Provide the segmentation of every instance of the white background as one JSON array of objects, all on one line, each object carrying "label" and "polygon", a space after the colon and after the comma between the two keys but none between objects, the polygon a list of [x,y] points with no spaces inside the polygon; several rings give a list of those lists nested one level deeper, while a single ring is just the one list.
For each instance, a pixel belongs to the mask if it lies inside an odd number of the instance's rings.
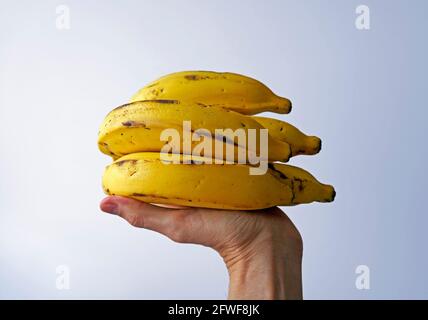
[{"label": "white background", "polygon": [[[299,227],[304,239],[304,294],[306,298],[427,298],[426,226],[428,222],[425,201],[427,194],[427,110],[426,100],[427,86],[427,1],[364,1],[371,11],[371,30],[360,31],[355,26],[357,1],[234,1],[0,1],[0,298],[180,298],[226,298],[228,275],[219,256],[211,249],[190,245],[180,245],[150,231],[133,228],[119,218],[101,213],[97,205],[103,196],[100,181],[104,166],[111,161],[98,151],[96,142],[98,127],[108,111],[126,102],[140,87],[162,75],[180,70],[209,70],[238,72],[257,78],[293,101],[293,113],[276,117],[288,120],[309,134],[315,134],[323,138],[323,150],[318,156],[293,159],[292,163],[303,166],[324,182],[336,185],[337,195],[335,203],[306,205],[284,209]],[[370,266],[371,290],[357,290],[355,268],[361,264]],[[71,14],[71,30],[57,30],[56,25],[56,6],[67,4]],[[67,265],[70,270],[70,290],[56,290],[57,265]]]}]

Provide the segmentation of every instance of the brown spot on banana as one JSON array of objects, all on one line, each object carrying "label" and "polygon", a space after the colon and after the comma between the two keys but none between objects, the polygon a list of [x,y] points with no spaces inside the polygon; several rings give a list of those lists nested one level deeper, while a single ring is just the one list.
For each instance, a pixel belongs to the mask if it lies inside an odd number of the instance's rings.
[{"label": "brown spot on banana", "polygon": [[146,124],[143,122],[139,121],[127,120],[129,121],[122,122],[122,125],[126,127],[146,127]]},{"label": "brown spot on banana", "polygon": [[291,203],[291,204],[295,204],[294,201],[295,201],[296,193],[295,195],[294,185],[294,181],[293,179],[289,180],[291,181],[291,187],[289,187],[292,194]]},{"label": "brown spot on banana", "polygon": [[303,182],[304,182],[303,180],[298,178],[295,178],[293,179],[299,183],[298,186],[298,190],[299,192],[303,191],[305,187]]},{"label": "brown spot on banana", "polygon": [[284,173],[280,171],[275,168],[274,164],[270,163],[268,164],[268,168],[275,172],[276,173],[275,176],[277,176],[281,179],[289,179]]},{"label": "brown spot on banana", "polygon": [[186,75],[183,77],[187,80],[194,80],[192,81],[200,80],[201,78],[200,76],[196,75]]},{"label": "brown spot on banana", "polygon": [[[210,79],[217,79],[220,77],[216,76],[212,76],[204,75],[205,76],[193,74],[188,74],[190,75],[186,75],[183,77],[187,80],[194,81]],[[225,78],[224,76],[223,78]]]},{"label": "brown spot on banana", "polygon": [[166,99],[154,99],[152,100],[142,100],[142,102],[153,102],[163,104],[180,104],[180,101],[176,100]]}]

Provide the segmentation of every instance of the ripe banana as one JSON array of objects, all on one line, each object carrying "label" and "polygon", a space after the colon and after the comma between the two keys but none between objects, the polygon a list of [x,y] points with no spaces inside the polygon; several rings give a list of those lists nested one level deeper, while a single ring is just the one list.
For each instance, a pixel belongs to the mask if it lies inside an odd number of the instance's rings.
[{"label": "ripe banana", "polygon": [[[199,164],[207,159],[200,157],[192,157],[192,164],[165,164],[158,153],[143,152],[126,155],[107,166],[103,176],[103,187],[106,194],[126,196],[151,203],[238,210],[250,210],[261,209],[281,205],[294,205],[316,201],[321,202],[329,202],[334,200],[335,192],[332,186],[320,183],[310,174],[302,169],[284,164],[271,163],[268,172],[264,175],[248,175],[248,165],[236,164]],[[182,161],[189,156],[176,154],[170,156],[174,159]]]},{"label": "ripe banana", "polygon": [[291,148],[291,152],[292,156],[301,155],[299,154],[312,155],[317,154],[321,149],[321,139],[315,136],[308,136],[292,125],[286,122],[276,119],[256,116],[252,117],[260,124],[265,128],[269,130],[269,134],[274,138],[280,141],[285,142],[289,144]]},{"label": "ripe banana", "polygon": [[[300,168],[273,162],[278,161],[285,162],[292,156],[302,154],[313,155],[321,150],[321,141],[318,137],[308,136],[292,125],[283,121],[263,117],[251,116],[260,112],[269,111],[286,114],[292,109],[290,100],[275,95],[268,87],[256,80],[239,74],[202,71],[186,71],[167,75],[145,86],[132,97],[131,102],[115,109],[108,114],[100,128],[98,139],[99,150],[113,157],[114,162],[106,167],[103,177],[103,189],[107,194],[127,196],[147,202],[165,205],[240,210],[253,210],[283,205],[294,205],[313,202],[332,202],[336,193],[332,186],[320,183],[311,174]],[[250,174],[255,165],[236,163],[239,154],[262,156],[260,145],[269,147],[263,160],[271,162],[264,165],[264,174]],[[165,129],[175,129],[178,133],[178,146],[164,139]],[[223,151],[220,155],[226,162],[219,164],[211,159],[218,156],[217,143],[220,139]],[[200,148],[201,139],[210,141],[209,149]],[[184,134],[191,135],[189,149],[185,148]],[[251,133],[256,133],[255,146],[249,144]],[[244,131],[245,145],[235,134]],[[163,153],[166,146],[171,146],[174,154]],[[225,141],[216,134],[219,129],[224,131]],[[226,157],[231,149],[234,155],[233,161]],[[270,133],[264,138],[261,132],[265,128]]]},{"label": "ripe banana", "polygon": [[203,104],[207,106],[212,106],[223,107],[244,114],[251,115],[266,111],[270,111],[278,113],[289,113],[291,110],[291,103],[288,99],[275,95],[269,88],[259,81],[243,75],[228,72],[222,73],[207,71],[186,71],[169,74],[152,82],[140,90],[132,97],[131,102],[146,100],[177,100]]},{"label": "ripe banana", "polygon": [[[139,152],[160,152],[166,142],[161,140],[161,133],[164,129],[171,128],[178,130],[182,139],[183,120],[191,121],[191,132],[203,128],[209,131],[204,133],[210,139],[216,139],[213,135],[216,129],[230,129],[234,131],[238,129],[244,130],[248,138],[248,129],[256,129],[257,146],[259,146],[261,125],[251,117],[247,116],[220,107],[208,107],[196,104],[171,100],[155,100],[151,101],[138,101],[118,107],[108,114],[100,128],[98,144],[100,150],[116,159],[127,154]],[[268,147],[268,161],[288,161],[291,153],[289,144],[268,135],[267,139]],[[225,149],[227,144],[234,144],[235,160],[240,149],[245,148],[244,152],[254,152],[259,155],[259,147],[252,149],[236,142],[232,133],[223,145]],[[215,144],[212,143],[211,153],[200,155],[211,156],[215,154]],[[193,141],[191,148],[192,152],[199,142]],[[183,147],[175,153],[183,153]],[[183,146],[183,140],[179,145]],[[222,154],[226,156],[226,151]]]}]

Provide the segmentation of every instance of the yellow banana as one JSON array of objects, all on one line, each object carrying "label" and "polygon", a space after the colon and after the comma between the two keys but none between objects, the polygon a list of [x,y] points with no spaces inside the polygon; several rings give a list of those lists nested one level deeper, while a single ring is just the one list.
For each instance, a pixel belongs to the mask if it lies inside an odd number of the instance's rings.
[{"label": "yellow banana", "polygon": [[[192,126],[188,129],[192,132],[198,129],[206,129],[205,136],[209,139],[215,139],[214,134],[217,129],[230,129],[234,131],[241,128],[248,138],[248,129],[255,129],[256,142],[256,148],[237,143],[232,134],[227,142],[234,145],[235,160],[239,149],[243,149],[248,158],[247,151],[260,155],[260,129],[264,128],[251,117],[247,116],[220,107],[208,107],[197,104],[187,103],[174,100],[152,100],[150,101],[139,101],[124,105],[115,109],[108,114],[100,128],[98,143],[99,147],[102,152],[111,156],[115,159],[127,154],[139,152],[161,151],[166,142],[161,140],[161,133],[164,129],[171,128],[178,130],[181,140],[183,136],[183,120],[190,121]],[[291,153],[289,144],[267,136],[268,155],[268,161],[288,161]],[[215,155],[215,143],[212,143],[212,148],[208,154],[200,154],[206,156]],[[189,153],[191,153],[199,142],[193,142]],[[183,153],[182,147],[175,153]],[[224,149],[228,143],[223,143]],[[182,140],[179,146],[183,146]],[[227,152],[223,152],[224,158]]]},{"label": "yellow banana", "polygon": [[170,74],[160,78],[152,82],[140,90],[132,97],[131,102],[146,100],[157,100],[161,99],[185,101],[203,104],[207,106],[214,106],[223,107],[244,114],[251,115],[266,111],[270,111],[280,113],[289,113],[291,110],[291,104],[290,100],[276,95],[266,86],[262,83],[256,80],[246,76],[229,72],[223,73],[208,71],[185,71]]},{"label": "yellow banana", "polygon": [[[105,192],[110,195],[118,195],[131,197],[145,202],[172,205],[215,208],[220,209],[245,210],[261,209],[281,205],[294,205],[316,201],[321,202],[329,202],[334,200],[335,192],[332,186],[320,183],[311,175],[302,169],[284,164],[271,164],[269,170],[263,175],[248,175],[249,166],[240,164],[197,164],[207,159],[200,157],[192,157],[192,164],[167,164],[162,161],[159,153],[148,153],[144,152],[126,155],[117,160],[106,168],[103,177],[103,187]],[[175,154],[170,157],[176,160],[184,161],[188,156]]]},{"label": "yellow banana", "polygon": [[274,138],[281,141],[285,142],[289,144],[291,148],[291,152],[292,156],[301,155],[299,154],[312,155],[317,154],[321,149],[321,139],[315,136],[308,136],[292,125],[286,122],[276,119],[256,116],[252,117],[265,128],[269,130],[269,134]]}]

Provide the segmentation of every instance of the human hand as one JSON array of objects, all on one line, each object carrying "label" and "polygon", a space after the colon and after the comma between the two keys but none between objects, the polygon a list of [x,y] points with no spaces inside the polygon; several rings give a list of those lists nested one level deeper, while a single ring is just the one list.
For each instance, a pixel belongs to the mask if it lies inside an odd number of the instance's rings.
[{"label": "human hand", "polygon": [[190,243],[199,244],[212,248],[218,252],[225,262],[229,275],[230,281],[228,299],[302,299],[302,289],[301,266],[303,246],[300,234],[289,218],[279,208],[275,207],[269,209],[253,211],[235,211],[198,208],[189,208],[173,209],[156,206],[129,198],[117,196],[110,196],[102,200],[100,207],[103,211],[120,216],[129,222],[133,226],[152,230],[160,233],[179,243]]}]

